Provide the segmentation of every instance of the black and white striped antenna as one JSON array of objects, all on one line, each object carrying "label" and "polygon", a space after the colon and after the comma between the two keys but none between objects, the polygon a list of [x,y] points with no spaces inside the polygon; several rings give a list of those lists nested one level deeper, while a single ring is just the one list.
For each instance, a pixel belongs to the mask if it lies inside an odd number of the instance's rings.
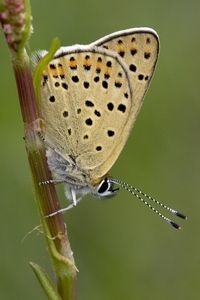
[{"label": "black and white striped antenna", "polygon": [[161,218],[169,224],[173,226],[173,227],[177,229],[181,229],[181,228],[177,223],[173,221],[169,218],[164,215],[160,212],[148,202],[147,203],[148,200],[159,206],[163,208],[174,215],[183,219],[187,219],[187,217],[182,213],[174,209],[169,207],[152,197],[143,192],[137,188],[130,185],[118,179],[112,178],[111,177],[110,181],[131,193],[133,195],[142,202],[154,212]]}]

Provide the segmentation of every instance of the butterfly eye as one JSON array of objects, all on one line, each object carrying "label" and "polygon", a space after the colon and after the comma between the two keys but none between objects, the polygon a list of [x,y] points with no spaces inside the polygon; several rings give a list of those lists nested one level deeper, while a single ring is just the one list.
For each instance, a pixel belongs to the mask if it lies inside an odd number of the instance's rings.
[{"label": "butterfly eye", "polygon": [[97,188],[96,195],[100,196],[101,197],[110,197],[114,196],[119,189],[120,188],[114,188],[114,183],[107,178],[106,178],[104,179],[103,179]]}]

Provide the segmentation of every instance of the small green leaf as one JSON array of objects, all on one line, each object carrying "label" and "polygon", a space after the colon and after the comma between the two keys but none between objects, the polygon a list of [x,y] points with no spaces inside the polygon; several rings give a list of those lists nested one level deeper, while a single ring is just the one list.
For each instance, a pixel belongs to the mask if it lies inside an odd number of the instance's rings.
[{"label": "small green leaf", "polygon": [[34,71],[33,78],[34,86],[36,94],[36,98],[40,101],[40,85],[42,74],[43,71],[48,64],[53,58],[55,53],[60,47],[60,42],[58,38],[54,38],[51,45],[49,50],[47,54],[43,57],[42,58],[37,65]]},{"label": "small green leaf", "polygon": [[49,300],[62,300],[62,298],[58,294],[55,288],[49,278],[46,272],[38,265],[32,262],[30,262],[30,264],[33,270],[41,285]]}]

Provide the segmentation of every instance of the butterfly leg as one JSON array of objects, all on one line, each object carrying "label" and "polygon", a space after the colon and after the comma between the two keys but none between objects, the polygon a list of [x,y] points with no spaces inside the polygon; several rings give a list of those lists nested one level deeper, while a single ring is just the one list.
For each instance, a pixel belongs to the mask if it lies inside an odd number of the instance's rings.
[{"label": "butterfly leg", "polygon": [[74,205],[74,203],[69,204],[68,206],[52,213],[46,216],[47,217],[51,217],[61,213],[63,214],[65,212],[73,208],[79,203],[82,198],[81,196],[80,198],[76,199],[76,205]]}]

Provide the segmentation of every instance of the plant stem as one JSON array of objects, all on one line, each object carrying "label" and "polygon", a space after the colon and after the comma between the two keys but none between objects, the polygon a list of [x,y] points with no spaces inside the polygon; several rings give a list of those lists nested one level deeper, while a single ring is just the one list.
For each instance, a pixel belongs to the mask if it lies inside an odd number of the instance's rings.
[{"label": "plant stem", "polygon": [[31,34],[31,15],[30,4],[28,0],[0,0],[0,20],[5,37],[9,48],[11,52],[12,63],[16,81],[22,117],[24,124],[26,148],[34,185],[34,192],[39,211],[41,222],[56,276],[57,280],[57,296],[55,297],[56,293],[47,276],[40,267],[33,263],[31,265],[39,280],[49,299],[76,300],[76,274],[77,270],[74,264],[73,256],[68,237],[66,225],[62,214],[58,214],[52,217],[44,217],[55,211],[59,210],[59,203],[54,184],[44,185],[39,184],[52,178],[47,162],[45,152],[45,147],[38,133],[44,133],[44,124],[45,120],[41,120],[38,111],[38,99],[37,99],[39,87],[37,86],[37,93],[34,88],[32,72],[30,66],[30,61],[26,51],[27,42]]}]

